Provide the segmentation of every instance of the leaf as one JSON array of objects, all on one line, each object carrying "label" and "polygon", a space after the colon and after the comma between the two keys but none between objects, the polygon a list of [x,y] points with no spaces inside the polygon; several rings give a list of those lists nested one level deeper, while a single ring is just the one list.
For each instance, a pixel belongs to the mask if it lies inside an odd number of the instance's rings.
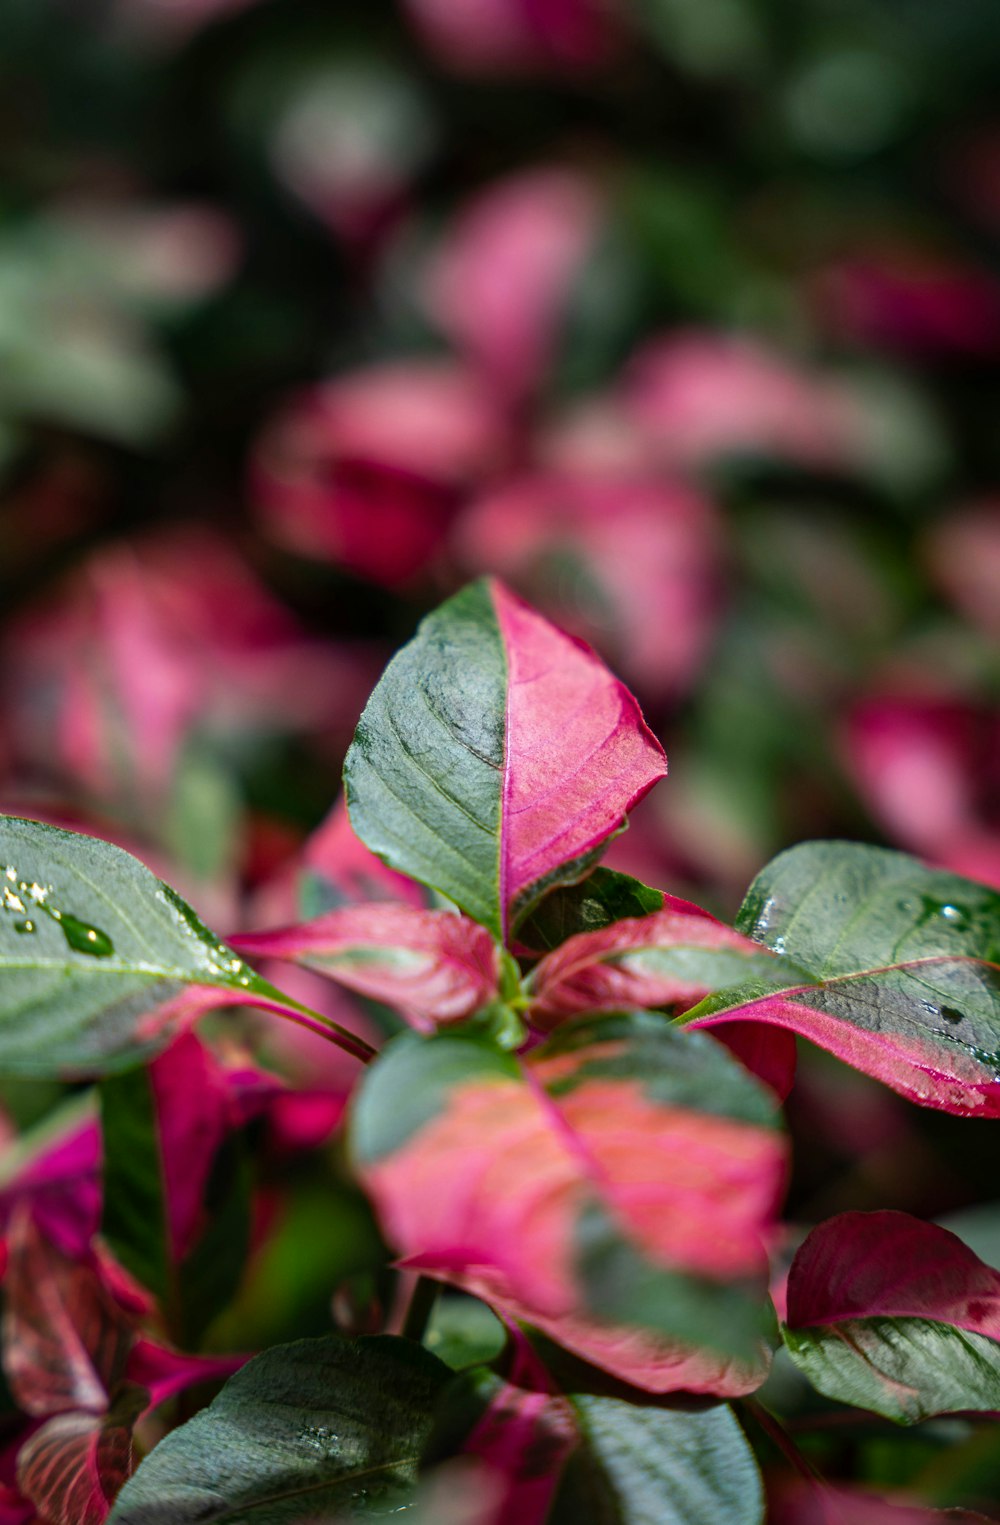
[{"label": "leaf", "polygon": [[499,977],[499,949],[488,932],[470,919],[442,911],[421,911],[405,906],[375,904],[337,909],[297,927],[236,937],[231,944],[245,955],[292,959],[324,973],[357,993],[398,1008],[417,1028],[461,1020],[497,998]]},{"label": "leaf", "polygon": [[46,1242],[23,1210],[12,1225],[9,1241],[9,1259],[4,1283],[6,1295],[2,1322],[4,1372],[21,1409],[37,1418],[79,1409],[101,1414],[121,1377],[134,1336],[133,1321],[110,1294],[92,1266],[69,1259]]},{"label": "leaf", "polygon": [[812,1232],[797,1253],[789,1274],[787,1324],[782,1334],[793,1361],[825,1396],[868,1409],[906,1425],[943,1412],[1000,1411],[1000,1273],[985,1265],[951,1232],[896,1211],[848,1212],[827,1221]]},{"label": "leaf", "polygon": [[60,1105],[53,1114],[4,1148],[0,1162],[0,1229],[5,1229],[19,1202],[28,1204],[33,1220],[47,1240],[72,1259],[85,1254],[99,1225],[101,1206],[101,1136],[91,1093]]},{"label": "leaf", "polygon": [[510,1370],[504,1379],[483,1368],[465,1373],[452,1384],[439,1402],[437,1427],[428,1458],[459,1448],[462,1456],[476,1457],[486,1470],[487,1495],[498,1495],[494,1511],[483,1517],[492,1525],[642,1525],[760,1525],[763,1515],[763,1492],[753,1454],[730,1408],[667,1407],[588,1391],[570,1362],[562,1376],[569,1379],[564,1392],[555,1390],[552,1376],[522,1334],[515,1332]]},{"label": "leaf", "polygon": [[394,1039],[367,1073],[354,1106],[352,1138],[360,1175],[404,1264],[457,1285],[512,1316],[526,1320],[593,1363],[649,1390],[748,1391],[762,1380],[760,1289],[766,1257],[762,1243],[783,1182],[784,1146],[775,1126],[775,1102],[718,1045],[676,1032],[660,1017],[636,1012],[572,1023],[522,1063],[465,1035]]},{"label": "leaf", "polygon": [[345,788],[352,825],[365,844],[390,866],[443,893],[500,939],[551,887],[578,879],[594,861],[608,838],[623,826],[626,814],[667,769],[661,748],[645,725],[635,701],[589,649],[557,630],[494,579],[471,584],[425,619],[414,638],[391,662],[367,705],[345,763]]},{"label": "leaf", "polygon": [[302,1009],[255,974],[243,960],[209,931],[182,900],[130,854],[103,841],[23,819],[0,816],[0,1072],[46,1076],[69,1072],[106,1073],[132,1066],[158,1051],[176,1024],[208,1006],[238,1003],[257,1005],[295,1016]]},{"label": "leaf", "polygon": [[570,1397],[583,1440],[567,1467],[550,1519],[550,1525],[692,1525],[763,1525],[764,1503],[760,1477],[752,1451],[731,1409],[727,1405],[689,1410],[637,1405],[620,1399],[576,1393]]},{"label": "leaf", "polygon": [[731,1020],[776,1024],[796,1032],[916,1102],[960,1115],[1000,1117],[1000,894],[952,874],[927,868],[906,855],[856,843],[808,843],[780,855],[754,880],[737,920],[737,929],[808,971],[808,977],[777,992],[755,984],[711,996],[687,1013],[684,1020],[710,1026]]},{"label": "leaf", "polygon": [[528,949],[544,953],[558,946],[575,934],[600,930],[624,918],[643,916],[662,910],[668,900],[676,907],[689,907],[687,902],[677,901],[625,874],[600,866],[579,883],[557,888],[546,895],[518,929],[518,943]]},{"label": "leaf", "polygon": [[18,1453],[17,1481],[22,1493],[34,1503],[46,1525],[104,1525],[110,1506],[132,1470],[132,1429],[149,1396],[143,1389],[127,1383],[120,1391],[111,1410],[105,1414],[74,1412],[57,1415],[35,1432]]},{"label": "leaf", "polygon": [[161,1441],[123,1490],[110,1519],[115,1525],[208,1525],[214,1520],[262,1525],[289,1525],[308,1516],[343,1512],[349,1516],[387,1513],[406,1496],[430,1429],[434,1399],[450,1375],[448,1368],[412,1342],[385,1336],[351,1341],[331,1336],[270,1348],[233,1375],[211,1406]]},{"label": "leaf", "polygon": [[[105,1161],[103,1235],[126,1268],[160,1300],[174,1335],[187,1342],[225,1305],[239,1281],[249,1236],[249,1189],[238,1168],[227,1170],[226,1191],[218,1193],[217,1212],[209,1210],[208,1195],[214,1171],[237,1164],[238,1140],[232,1136],[237,1123],[224,1072],[194,1034],[185,1034],[146,1069],[104,1079],[100,1088]],[[198,1251],[206,1232],[212,1242],[208,1257]]]},{"label": "leaf", "polygon": [[790,966],[744,936],[682,901],[646,916],[618,920],[600,930],[573,936],[540,962],[531,977],[532,1000],[527,1015],[532,1024],[548,1031],[573,1013],[627,1007],[690,1006],[710,992],[754,980],[764,985],[787,985]]}]

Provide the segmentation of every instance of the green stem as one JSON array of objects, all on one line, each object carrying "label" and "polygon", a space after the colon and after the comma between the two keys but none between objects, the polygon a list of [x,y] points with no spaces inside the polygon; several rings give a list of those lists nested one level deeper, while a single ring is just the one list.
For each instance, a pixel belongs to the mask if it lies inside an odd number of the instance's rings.
[{"label": "green stem", "polygon": [[419,1275],[414,1286],[403,1322],[401,1333],[403,1337],[420,1343],[423,1339],[437,1300],[440,1288],[438,1283],[427,1277]]},{"label": "green stem", "polygon": [[362,1062],[367,1064],[376,1057],[377,1051],[363,1039],[344,1028],[334,1021],[291,997],[256,974],[247,989],[250,998],[257,997],[257,1004],[326,1038]]}]

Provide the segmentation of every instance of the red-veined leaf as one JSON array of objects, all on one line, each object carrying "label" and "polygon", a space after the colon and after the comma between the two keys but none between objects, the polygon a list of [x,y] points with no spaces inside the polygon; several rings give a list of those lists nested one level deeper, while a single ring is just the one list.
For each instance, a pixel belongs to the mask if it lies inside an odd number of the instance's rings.
[{"label": "red-veined leaf", "polygon": [[399,1008],[416,1027],[461,1020],[497,997],[499,976],[499,950],[488,932],[469,918],[440,911],[422,911],[404,906],[377,904],[337,909],[297,927],[237,937],[231,943],[246,955],[296,960],[330,976],[351,990]]},{"label": "red-veined leaf", "polygon": [[72,1412],[57,1415],[40,1428],[23,1446],[18,1455],[17,1480],[21,1492],[34,1503],[45,1525],[103,1525],[116,1496],[132,1471],[132,1428],[148,1398],[144,1390],[129,1384],[122,1388],[111,1411],[106,1414]]},{"label": "red-veined leaf", "polygon": [[131,1318],[113,1298],[92,1266],[68,1259],[46,1242],[23,1207],[12,1224],[9,1241],[10,1254],[5,1281],[6,1299],[3,1317],[3,1368],[20,1407],[29,1414],[43,1416],[76,1409],[101,1413],[123,1372],[134,1332]]},{"label": "red-veined leaf", "polygon": [[465,1038],[396,1040],[367,1074],[354,1115],[354,1141],[363,1179],[405,1264],[458,1285],[516,1317],[526,1319],[578,1354],[633,1383],[659,1392],[680,1388],[729,1394],[748,1391],[761,1381],[767,1363],[760,1350],[753,1289],[766,1266],[765,1247],[784,1174],[784,1145],[774,1128],[774,1101],[715,1044],[688,1045],[666,1022],[647,1013],[626,1013],[573,1024],[522,1063]]},{"label": "red-veined leaf", "polygon": [[367,705],[345,765],[345,784],[352,823],[360,838],[388,864],[441,891],[500,938],[549,888],[578,879],[624,822],[628,811],[667,769],[661,748],[644,723],[635,700],[588,648],[559,631],[495,580],[482,580],[463,590],[425,620],[414,639],[394,658]]}]

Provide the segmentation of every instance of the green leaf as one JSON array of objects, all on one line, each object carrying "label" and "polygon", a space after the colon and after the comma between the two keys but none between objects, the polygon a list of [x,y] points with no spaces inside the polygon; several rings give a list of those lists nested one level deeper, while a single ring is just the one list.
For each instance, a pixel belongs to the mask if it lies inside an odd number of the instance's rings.
[{"label": "green leaf", "polygon": [[623,873],[599,866],[581,883],[556,889],[548,894],[518,929],[518,942],[533,950],[549,951],[578,933],[600,930],[618,920],[644,916],[663,908],[664,894]]},{"label": "green leaf", "polygon": [[274,1006],[293,1006],[208,930],[186,904],[133,856],[106,842],[21,818],[0,818],[0,1071],[19,1075],[56,1076],[65,1072],[106,1073],[138,1064],[162,1047],[169,1034],[144,1021],[157,1009],[201,987],[220,992],[219,1005],[237,1000]]},{"label": "green leaf", "polygon": [[406,1501],[416,1477],[418,1461],[431,1428],[434,1400],[452,1374],[442,1363],[414,1343],[386,1336],[352,1341],[332,1336],[271,1348],[239,1370],[208,1408],[160,1442],[121,1493],[111,1516],[111,1525],[268,1525],[287,1525],[332,1513],[347,1518],[389,1514]]},{"label": "green leaf", "polygon": [[623,1400],[587,1394],[569,1395],[581,1429],[582,1443],[568,1463],[548,1525],[760,1525],[764,1517],[763,1489],[754,1456],[730,1407],[722,1405],[689,1410],[637,1405]]},{"label": "green leaf", "polygon": [[874,1412],[902,1424],[912,1424],[941,1413],[1000,1411],[1000,1347],[994,1339],[935,1321],[911,1317],[874,1317],[794,1330],[783,1328],[782,1335],[793,1362],[821,1394],[840,1402]]}]

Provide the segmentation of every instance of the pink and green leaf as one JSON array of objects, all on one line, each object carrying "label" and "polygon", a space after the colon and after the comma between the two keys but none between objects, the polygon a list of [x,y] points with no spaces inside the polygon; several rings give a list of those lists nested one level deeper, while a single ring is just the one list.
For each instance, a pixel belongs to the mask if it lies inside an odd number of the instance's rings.
[{"label": "pink and green leaf", "polygon": [[751,1390],[763,1378],[760,1281],[766,1269],[766,1243],[784,1176],[784,1150],[772,1098],[717,1046],[676,1032],[655,1015],[628,1013],[575,1024],[522,1063],[465,1037],[396,1040],[366,1075],[354,1112],[354,1147],[362,1177],[403,1263],[468,1290],[507,1314],[528,1321],[580,1355],[640,1387],[730,1393]]},{"label": "pink and green leaf", "polygon": [[549,1030],[574,1013],[630,1007],[692,1006],[710,993],[752,982],[767,986],[788,984],[790,966],[755,942],[685,903],[677,902],[647,916],[617,920],[603,929],[574,936],[543,958],[531,976],[532,1003],[527,1014],[533,1025]]},{"label": "pink and green leaf", "polygon": [[814,1229],[797,1253],[788,1278],[787,1324],[782,1334],[793,1361],[822,1393],[908,1425],[941,1412],[1000,1411],[1000,1273],[982,1262],[954,1233],[899,1212],[844,1213]]},{"label": "pink and green leaf", "polygon": [[467,917],[440,911],[424,911],[405,906],[378,903],[334,910],[299,926],[234,938],[231,945],[246,955],[294,960],[315,969],[357,993],[398,1008],[412,1024],[426,1030],[436,1023],[458,1022],[497,998],[500,972],[498,945],[484,928]]},{"label": "pink and green leaf", "polygon": [[808,974],[776,990],[756,983],[717,991],[686,1013],[686,1022],[714,1028],[734,1020],[776,1025],[797,1033],[920,1104],[962,1115],[1000,1117],[1000,893],[951,874],[927,868],[906,855],[855,843],[808,843],[780,855],[757,876],[737,919],[737,929]]},{"label": "pink and green leaf", "polygon": [[364,712],[345,765],[345,786],[352,825],[363,842],[390,866],[443,893],[500,939],[506,936],[549,888],[581,878],[612,835],[622,828],[629,810],[667,770],[662,750],[646,726],[634,699],[589,648],[559,631],[494,579],[468,585],[423,622],[414,638],[391,662]]}]

